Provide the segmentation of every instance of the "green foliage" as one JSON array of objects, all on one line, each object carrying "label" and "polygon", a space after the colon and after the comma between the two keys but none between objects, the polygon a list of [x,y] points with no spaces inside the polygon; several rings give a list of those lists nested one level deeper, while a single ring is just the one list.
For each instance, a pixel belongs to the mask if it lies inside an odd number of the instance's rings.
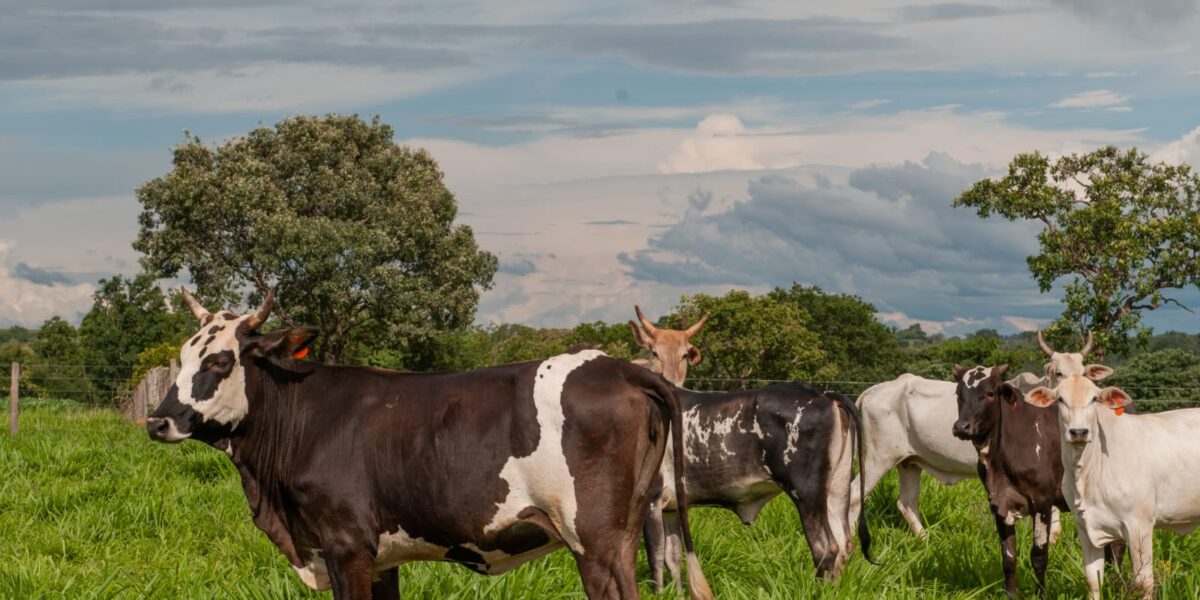
[{"label": "green foliage", "polygon": [[78,330],[60,317],[56,316],[44,322],[38,333],[37,338],[30,346],[36,357],[24,366],[29,372],[31,381],[36,384],[35,393],[41,397],[68,398],[76,400],[88,400],[92,398],[92,386],[85,367],[86,358]]},{"label": "green foliage", "polygon": [[837,365],[828,362],[821,340],[810,327],[810,316],[794,302],[781,302],[768,295],[754,297],[744,291],[731,291],[723,296],[696,295],[683,297],[681,304],[666,320],[671,328],[682,329],[697,321],[706,313],[711,315],[707,325],[690,341],[702,351],[703,361],[689,369],[689,379],[713,379],[712,384],[701,387],[746,388],[761,385],[761,380],[775,379],[784,380],[831,381],[838,376]]},{"label": "green foliage", "polygon": [[172,360],[177,360],[180,355],[182,341],[165,341],[146,348],[139,352],[128,383],[130,388],[135,388],[152,368],[169,366]]},{"label": "green foliage", "polygon": [[995,213],[1009,220],[1023,219],[1041,221],[1040,254],[1028,258],[1028,267],[1043,292],[1049,291],[1063,278],[1069,278],[1065,286],[1064,311],[1055,329],[1076,331],[1081,335],[1090,329],[1096,334],[1097,356],[1102,358],[1106,352],[1124,355],[1148,342],[1150,330],[1142,325],[1141,311],[1178,303],[1168,296],[1169,290],[1200,285],[1200,178],[1189,166],[1153,163],[1137,149],[1123,150],[1110,146],[1082,155],[1069,155],[1053,161],[1037,152],[1014,157],[1004,178],[981,180],[955,200],[955,206],[973,207],[983,219]]},{"label": "green foliage", "polygon": [[119,275],[109,279],[101,279],[94,297],[93,307],[83,318],[79,332],[88,375],[100,402],[116,401],[115,393],[131,376],[139,355],[145,348],[167,342],[181,342],[197,329],[193,316],[185,310],[168,311],[167,298],[150,275],[141,274],[128,280]]},{"label": "green foliage", "polygon": [[174,149],[173,170],[140,186],[136,193],[144,208],[134,248],[144,253],[143,266],[157,277],[173,277],[186,267],[202,296],[218,304],[257,304],[268,287],[274,285],[278,300],[276,313],[289,325],[310,325],[322,330],[315,351],[319,358],[339,362],[354,352],[367,354],[381,348],[399,348],[406,357],[429,351],[417,348],[443,331],[470,325],[482,289],[489,288],[498,263],[494,255],[479,250],[470,227],[455,224],[457,202],[443,183],[443,175],[430,154],[394,144],[392,129],[377,118],[368,123],[355,116],[330,115],[324,117],[298,116],[281,121],[273,128],[261,127],[214,148],[191,136]]},{"label": "green foliage", "polygon": [[789,288],[777,288],[768,294],[776,302],[791,304],[809,315],[808,327],[818,336],[827,359],[837,370],[837,378],[848,381],[878,381],[892,378],[902,373],[902,358],[896,338],[891,329],[877,321],[875,307],[856,296],[826,293],[817,287],[808,287],[794,284]]},{"label": "green foliage", "polygon": [[36,337],[38,331],[15,325],[14,325],[6,328],[0,329],[0,344],[4,344],[13,341],[21,343],[28,343],[33,341]]},{"label": "green foliage", "polygon": [[[15,341],[8,341],[0,345],[0,392],[1,400],[7,401],[11,387],[11,376],[10,371],[11,363],[16,362],[26,365],[34,360],[36,356],[27,344]],[[23,367],[18,383],[18,390],[22,395],[26,395],[34,391],[34,387],[29,380],[30,374]]]},{"label": "green foliage", "polygon": [[1140,411],[1150,412],[1178,408],[1184,403],[1194,404],[1200,401],[1200,355],[1181,349],[1174,348],[1158,351],[1141,353],[1117,370],[1114,375],[1104,380],[1102,384],[1120,387],[1131,395]]},{"label": "green foliage", "polygon": [[951,380],[953,366],[957,364],[968,366],[992,366],[1008,364],[1013,375],[1024,371],[1041,372],[1040,363],[1043,355],[1033,347],[1027,345],[1004,347],[1002,340],[994,330],[981,330],[972,335],[964,338],[950,338],[937,345],[928,346],[910,355],[907,372],[932,379]]}]

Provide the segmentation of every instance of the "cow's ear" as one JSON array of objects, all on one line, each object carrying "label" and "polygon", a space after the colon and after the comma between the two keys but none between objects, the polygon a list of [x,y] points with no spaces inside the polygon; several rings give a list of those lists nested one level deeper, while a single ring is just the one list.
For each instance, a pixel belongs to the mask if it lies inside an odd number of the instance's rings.
[{"label": "cow's ear", "polygon": [[1025,401],[1032,405],[1044,408],[1053,405],[1056,401],[1057,393],[1053,390],[1044,386],[1040,386],[1025,394]]},{"label": "cow's ear", "polygon": [[652,350],[652,341],[648,333],[644,331],[640,325],[631,320],[628,323],[631,328],[637,344],[641,347],[647,350]]},{"label": "cow's ear", "polygon": [[1007,383],[1000,383],[998,391],[1000,398],[1009,404],[1014,404],[1021,401],[1024,397],[1024,396],[1018,388]]},{"label": "cow's ear", "polygon": [[1108,387],[1101,390],[1099,394],[1099,399],[1101,403],[1115,410],[1132,404],[1132,399],[1121,389],[1114,387]]},{"label": "cow's ear", "polygon": [[694,346],[690,346],[688,351],[686,357],[690,365],[694,366],[701,362],[702,357],[699,349]]},{"label": "cow's ear", "polygon": [[964,365],[954,364],[952,369],[953,377],[954,381],[960,381],[965,373],[970,369]]},{"label": "cow's ear", "polygon": [[1114,371],[1109,367],[1097,364],[1094,364],[1085,366],[1085,377],[1094,381],[1098,381],[1112,375]]},{"label": "cow's ear", "polygon": [[301,358],[307,353],[308,345],[319,335],[319,330],[309,327],[297,327],[273,331],[258,337],[251,341],[245,351],[254,357],[264,357],[285,358],[294,357]]},{"label": "cow's ear", "polygon": [[1009,365],[1005,364],[996,366],[992,370],[992,376],[1000,380],[1004,374],[1009,369]]}]

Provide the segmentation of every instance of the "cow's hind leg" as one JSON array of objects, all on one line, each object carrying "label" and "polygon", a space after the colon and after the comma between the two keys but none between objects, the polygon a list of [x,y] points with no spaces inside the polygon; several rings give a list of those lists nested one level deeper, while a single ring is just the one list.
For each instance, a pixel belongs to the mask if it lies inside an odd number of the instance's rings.
[{"label": "cow's hind leg", "polygon": [[1143,598],[1149,599],[1154,597],[1153,555],[1153,530],[1151,526],[1128,526],[1126,533],[1128,537],[1128,547],[1134,575],[1133,580],[1134,586],[1141,594]]},{"label": "cow's hind leg", "polygon": [[1034,542],[1031,548],[1031,564],[1035,574],[1039,591],[1041,596],[1046,597],[1045,578],[1045,573],[1048,563],[1048,551],[1050,543],[1050,534],[1053,518],[1050,512],[1034,512],[1033,517]]},{"label": "cow's hind leg", "polygon": [[623,529],[618,525],[609,528],[595,529],[580,535],[580,548],[584,552],[574,552],[585,593],[590,600],[635,600],[639,598],[636,569],[636,557],[638,545],[636,530]]},{"label": "cow's hind leg", "polygon": [[1001,545],[1002,563],[1005,579],[1005,586],[1006,594],[1011,598],[1016,597],[1017,593],[1016,576],[1016,556],[1015,527],[996,511],[992,510]]},{"label": "cow's hind leg", "polygon": [[371,590],[372,600],[399,600],[400,596],[399,591],[399,583],[398,568],[391,568],[380,573],[378,579],[372,583]]},{"label": "cow's hind leg", "polygon": [[662,513],[659,499],[653,499],[650,504],[643,527],[643,534],[649,568],[654,584],[654,593],[661,593],[663,589],[664,579],[663,575],[665,558],[665,533]]},{"label": "cow's hind leg", "polygon": [[669,511],[663,510],[661,514],[665,535],[664,546],[665,565],[674,582],[676,590],[682,590],[681,568],[683,552],[682,543],[682,534],[678,511]]},{"label": "cow's hind leg", "polygon": [[919,514],[919,503],[921,472],[920,467],[902,462],[896,467],[899,478],[899,496],[897,502],[897,507],[915,535],[925,537],[925,531]]},{"label": "cow's hind leg", "polygon": [[804,533],[811,551],[816,574],[820,577],[834,579],[839,575],[839,559],[840,549],[829,526],[827,509],[824,495],[818,494],[818,498],[806,499],[803,494],[793,489],[787,492],[797,509]]},{"label": "cow's hind leg", "polygon": [[323,548],[330,578],[333,596],[336,600],[371,600],[373,591],[372,572],[373,561],[366,551],[360,550],[349,544],[333,546]]}]

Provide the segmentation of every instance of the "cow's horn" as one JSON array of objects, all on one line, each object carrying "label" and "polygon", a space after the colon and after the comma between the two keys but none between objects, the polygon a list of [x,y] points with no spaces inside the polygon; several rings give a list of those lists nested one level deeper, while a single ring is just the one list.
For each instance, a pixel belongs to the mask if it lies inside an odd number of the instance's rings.
[{"label": "cow's horn", "polygon": [[1089,330],[1087,333],[1087,340],[1083,348],[1080,353],[1085,357],[1088,355],[1092,348],[1093,342],[1093,333]]},{"label": "cow's horn", "polygon": [[266,295],[260,308],[246,320],[245,324],[250,330],[254,330],[261,326],[270,315],[274,302],[274,292],[269,290]]},{"label": "cow's horn", "polygon": [[181,287],[180,290],[185,303],[198,320],[202,320],[211,314],[193,297],[185,287]]},{"label": "cow's horn", "polygon": [[702,318],[690,327],[685,331],[686,334],[689,338],[695,335],[704,325],[710,316],[707,312]]},{"label": "cow's horn", "polygon": [[638,305],[635,305],[635,311],[643,328],[652,336],[656,334],[657,330],[653,324],[644,316]]},{"label": "cow's horn", "polygon": [[1037,333],[1037,340],[1040,347],[1043,352],[1049,357],[1050,357],[1055,353],[1048,345],[1044,340],[1042,330],[1038,328]]}]

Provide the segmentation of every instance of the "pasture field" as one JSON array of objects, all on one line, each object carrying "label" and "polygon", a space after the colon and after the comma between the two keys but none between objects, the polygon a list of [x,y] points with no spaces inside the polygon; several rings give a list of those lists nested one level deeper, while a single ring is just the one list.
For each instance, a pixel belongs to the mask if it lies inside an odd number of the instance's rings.
[{"label": "pasture field", "polygon": [[[24,402],[20,436],[0,435],[0,598],[329,598],[304,588],[281,555],[253,525],[234,469],[222,453],[197,443],[166,446],[149,442],[143,429],[108,411],[92,410],[64,402]],[[695,508],[693,526],[705,572],[719,598],[1003,598],[998,544],[980,484],[968,481],[948,489],[925,477],[921,508],[930,527],[928,541],[911,536],[894,507],[896,488],[894,476],[880,485],[867,504],[880,566],[871,566],[857,553],[839,583],[816,582],[793,507],[782,496],[771,503],[753,526],[743,527],[730,511]],[[451,564],[418,563],[401,567],[402,593],[405,598],[584,598],[570,554],[560,551],[500,577],[483,577]],[[1200,598],[1200,534],[1185,538],[1161,532],[1156,535],[1156,571],[1161,598]],[[1051,598],[1080,598],[1085,586],[1071,517],[1064,515],[1064,538],[1052,547],[1047,579]],[[1029,527],[1021,527],[1020,587],[1032,598],[1035,586],[1028,563]],[[1120,598],[1130,594],[1128,583],[1112,579],[1105,597]],[[645,563],[638,563],[644,596],[651,597]]]}]

